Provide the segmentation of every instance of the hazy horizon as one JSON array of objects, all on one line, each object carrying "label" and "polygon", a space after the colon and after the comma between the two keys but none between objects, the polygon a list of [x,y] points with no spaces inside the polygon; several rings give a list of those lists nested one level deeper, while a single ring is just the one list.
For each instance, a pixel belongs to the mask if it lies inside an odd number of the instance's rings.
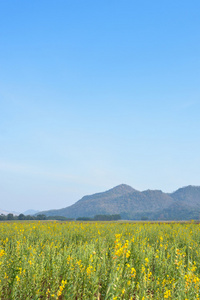
[{"label": "hazy horizon", "polygon": [[170,193],[183,186],[200,184],[200,38],[199,1],[147,1],[137,2],[129,0],[125,2],[111,0],[98,2],[90,1],[25,1],[8,0],[0,3],[0,200],[0,209],[4,210],[25,211],[29,209],[43,210],[66,207],[74,203],[85,195],[102,192],[122,183],[127,184],[138,190],[157,189]]}]

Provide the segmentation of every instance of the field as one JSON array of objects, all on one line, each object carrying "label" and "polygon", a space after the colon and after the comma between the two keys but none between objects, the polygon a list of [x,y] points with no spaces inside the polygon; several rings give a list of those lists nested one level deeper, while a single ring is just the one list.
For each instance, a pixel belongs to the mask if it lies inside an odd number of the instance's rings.
[{"label": "field", "polygon": [[106,223],[52,222],[0,222],[0,299],[6,300],[15,299],[111,299],[132,299],[136,300],[153,299],[200,299],[200,225],[192,223],[171,223],[167,224],[141,223]]}]

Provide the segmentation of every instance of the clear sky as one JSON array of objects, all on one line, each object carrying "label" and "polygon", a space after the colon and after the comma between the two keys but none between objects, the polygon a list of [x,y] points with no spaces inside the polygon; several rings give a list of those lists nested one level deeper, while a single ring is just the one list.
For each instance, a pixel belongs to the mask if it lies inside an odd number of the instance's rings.
[{"label": "clear sky", "polygon": [[106,1],[82,0],[33,0],[1,0],[0,5],[0,209],[22,211],[31,208],[40,210],[65,207],[80,199],[84,195],[103,191],[125,182],[137,190],[160,189],[166,192],[171,192],[185,185],[200,185],[200,1],[170,0],[157,1],[113,0]]}]

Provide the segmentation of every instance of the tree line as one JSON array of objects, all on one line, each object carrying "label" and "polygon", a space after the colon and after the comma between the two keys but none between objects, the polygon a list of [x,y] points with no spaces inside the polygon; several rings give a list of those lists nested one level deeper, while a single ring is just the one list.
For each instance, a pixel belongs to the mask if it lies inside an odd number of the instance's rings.
[{"label": "tree line", "polygon": [[121,220],[121,218],[120,214],[115,214],[111,215],[95,215],[94,218],[84,217],[80,217],[75,220],[82,221],[108,221]]},{"label": "tree line", "polygon": [[9,215],[5,215],[1,214],[0,217],[0,221],[13,220],[64,220],[74,220],[69,218],[68,218],[61,216],[47,216],[43,214],[33,215],[29,215],[19,214],[18,216],[14,215],[11,213],[7,214]]},{"label": "tree line", "polygon": [[[2,214],[0,216],[0,221],[19,220],[57,220],[66,221],[75,220],[75,219],[71,218],[67,218],[63,216],[47,216],[43,214],[33,215],[23,215],[25,214],[14,215],[11,213],[10,213],[6,215]],[[114,221],[121,220],[121,218],[120,214],[114,214],[112,215],[95,215],[94,218],[84,217],[80,217],[76,219],[77,221]]]}]

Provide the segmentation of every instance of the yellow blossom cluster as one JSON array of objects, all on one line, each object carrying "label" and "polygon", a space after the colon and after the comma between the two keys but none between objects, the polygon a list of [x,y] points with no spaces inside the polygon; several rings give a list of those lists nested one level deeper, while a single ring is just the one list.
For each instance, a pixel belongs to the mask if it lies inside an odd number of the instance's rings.
[{"label": "yellow blossom cluster", "polygon": [[200,225],[194,222],[182,223],[166,223],[103,222],[39,222],[0,222],[0,300],[30,299],[85,300],[92,299],[131,300],[161,299],[182,300],[200,300]]}]

